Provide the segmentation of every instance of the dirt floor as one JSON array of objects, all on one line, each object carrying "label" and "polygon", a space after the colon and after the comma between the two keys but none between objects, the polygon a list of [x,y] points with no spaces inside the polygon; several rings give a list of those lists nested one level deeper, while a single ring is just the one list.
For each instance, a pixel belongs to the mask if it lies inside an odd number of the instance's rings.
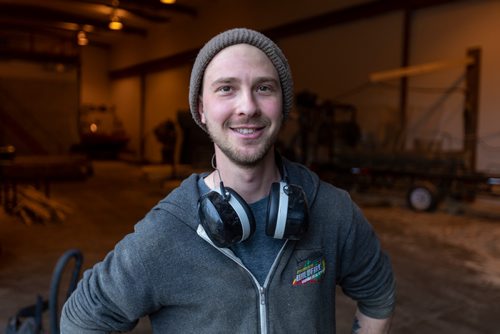
[{"label": "dirt floor", "polygon": [[[401,197],[393,194],[353,194],[379,235],[383,245],[392,260],[398,283],[398,303],[391,333],[448,333],[459,334],[500,333],[500,198],[482,198],[471,205],[459,205],[455,203],[444,203],[436,213],[416,213],[406,209]],[[54,265],[61,254],[71,248],[81,249],[85,255],[84,268],[88,268],[101,259],[124,235],[132,230],[134,224],[177,183],[147,177],[142,168],[121,162],[94,162],[95,175],[85,181],[53,184],[51,188],[51,198],[70,207],[72,211],[64,221],[27,226],[14,217],[6,215],[0,208],[0,334],[5,327],[7,321],[20,307],[33,303],[37,294],[47,297]],[[337,317],[338,333],[349,333],[355,305],[339,292]],[[151,333],[147,321],[143,319],[132,333]]]}]

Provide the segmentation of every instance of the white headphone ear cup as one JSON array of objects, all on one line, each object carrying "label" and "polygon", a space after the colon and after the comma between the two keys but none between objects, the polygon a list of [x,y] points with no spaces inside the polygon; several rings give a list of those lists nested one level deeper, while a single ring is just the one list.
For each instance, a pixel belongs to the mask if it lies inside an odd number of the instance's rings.
[{"label": "white headphone ear cup", "polygon": [[309,215],[307,201],[304,191],[300,186],[287,183],[283,181],[281,182],[272,184],[268,203],[266,229],[266,234],[271,237],[278,239],[285,239],[298,240],[307,232],[309,223]]},{"label": "white headphone ear cup", "polygon": [[287,220],[288,206],[288,196],[286,192],[287,183],[283,182],[273,183],[271,189],[269,196],[267,212],[266,233],[267,235],[277,239],[282,239],[284,238]]},{"label": "white headphone ear cup", "polygon": [[246,240],[252,236],[256,229],[256,225],[254,217],[252,212],[250,208],[246,202],[237,192],[230,188],[226,186],[225,190],[229,192],[230,196],[229,203],[234,210],[238,216],[239,220],[241,224],[242,232],[242,237],[240,241]]}]

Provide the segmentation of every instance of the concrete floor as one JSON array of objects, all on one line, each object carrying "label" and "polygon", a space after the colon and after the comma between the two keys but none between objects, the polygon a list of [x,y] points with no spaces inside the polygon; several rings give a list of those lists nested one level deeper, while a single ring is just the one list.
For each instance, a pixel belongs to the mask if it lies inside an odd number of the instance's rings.
[{"label": "concrete floor", "polygon": [[[357,196],[354,196],[377,231],[385,248],[392,259],[398,283],[398,304],[391,333],[448,333],[459,334],[500,333],[500,206],[499,199],[485,199],[471,206],[461,207],[462,215],[450,214],[451,205],[444,205],[438,212],[431,214],[414,213],[406,209],[398,197]],[[101,259],[124,235],[132,230],[134,224],[177,183],[146,178],[141,168],[121,162],[94,162],[95,175],[84,182],[57,183],[52,186],[52,198],[71,207],[73,211],[63,222],[26,226],[14,217],[8,216],[0,208],[0,334],[5,327],[7,319],[21,307],[33,303],[37,293],[47,297],[53,268],[60,255],[69,248],[80,248],[84,254],[84,268],[88,268]],[[349,333],[355,305],[341,294],[338,299],[337,323],[339,333]],[[148,322],[144,318],[132,333],[151,333]]]}]

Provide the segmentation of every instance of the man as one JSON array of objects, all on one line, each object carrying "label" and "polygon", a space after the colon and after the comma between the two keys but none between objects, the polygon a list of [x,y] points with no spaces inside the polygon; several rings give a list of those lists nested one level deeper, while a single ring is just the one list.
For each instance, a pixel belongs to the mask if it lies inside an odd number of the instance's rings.
[{"label": "man", "polygon": [[193,67],[190,84],[190,105],[194,120],[207,132],[214,143],[213,171],[202,175],[193,174],[149,212],[103,261],[85,273],[77,289],[64,305],[61,323],[62,333],[102,333],[131,330],[139,318],[149,315],[154,333],[335,333],[335,288],[338,283],[347,295],[358,301],[353,328],[353,333],[387,333],[394,306],[394,281],[389,261],[382,251],[372,228],[346,193],[322,181],[305,167],[281,158],[274,148],[278,133],[293,104],[293,85],[288,63],[280,49],[264,35],[248,29],[232,29],[217,35],[201,49]]}]

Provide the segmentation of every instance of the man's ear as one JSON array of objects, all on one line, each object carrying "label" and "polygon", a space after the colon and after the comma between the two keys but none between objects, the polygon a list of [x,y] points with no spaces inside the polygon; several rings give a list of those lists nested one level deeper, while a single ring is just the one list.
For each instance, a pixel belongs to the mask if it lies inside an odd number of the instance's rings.
[{"label": "man's ear", "polygon": [[206,120],[204,111],[203,107],[202,96],[200,95],[198,99],[198,112],[200,115],[200,119],[202,124],[206,124]]}]

